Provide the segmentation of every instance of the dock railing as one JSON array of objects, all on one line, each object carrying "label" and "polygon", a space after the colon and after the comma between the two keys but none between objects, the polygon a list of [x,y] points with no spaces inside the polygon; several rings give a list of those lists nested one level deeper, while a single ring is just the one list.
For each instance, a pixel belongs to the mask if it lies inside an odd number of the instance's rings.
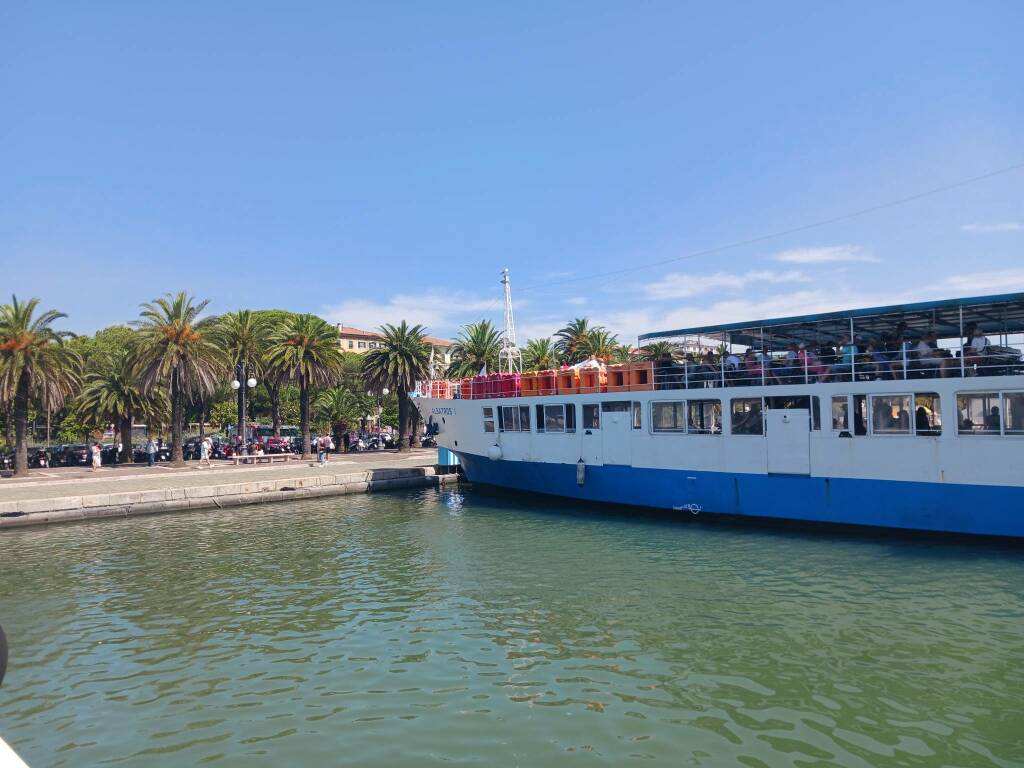
[{"label": "dock railing", "polygon": [[[967,347],[963,349],[936,348],[930,355],[922,356],[907,344],[899,352],[875,353],[861,350],[854,356],[826,358],[802,351],[792,355],[741,355],[707,356],[703,361],[667,359],[654,360],[652,381],[616,387],[614,391],[635,391],[774,386],[850,381],[908,380],[938,378],[964,378],[1002,376],[1024,376],[1024,342],[989,346],[979,352]],[[491,374],[458,380],[437,380],[422,382],[417,389],[420,396],[441,399],[489,399],[579,393],[578,383],[566,391],[532,388],[528,385],[530,375]],[[603,386],[593,390],[608,391]]]}]

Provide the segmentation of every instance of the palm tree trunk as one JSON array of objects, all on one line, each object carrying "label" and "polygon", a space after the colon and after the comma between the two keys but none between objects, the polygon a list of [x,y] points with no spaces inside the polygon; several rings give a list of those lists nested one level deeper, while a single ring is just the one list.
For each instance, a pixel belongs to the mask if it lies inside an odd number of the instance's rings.
[{"label": "palm tree trunk", "polygon": [[119,461],[123,464],[129,464],[133,463],[132,435],[132,416],[130,412],[120,420],[120,431],[122,448]]},{"label": "palm tree trunk", "polygon": [[399,433],[398,446],[399,452],[410,452],[410,445],[406,438],[408,434],[409,422],[409,410],[410,404],[404,387],[399,387],[397,391],[398,404],[399,408]]},{"label": "palm tree trunk", "polygon": [[171,383],[172,421],[172,442],[171,465],[177,467],[184,467],[182,439],[184,410],[183,405],[183,394],[180,389],[178,377],[179,373],[176,367],[172,372]]},{"label": "palm tree trunk", "polygon": [[27,444],[29,397],[29,379],[27,371],[23,371],[18,381],[14,402],[15,442],[15,476],[28,476],[28,457]]},{"label": "palm tree trunk", "polygon": [[410,424],[409,433],[409,443],[410,447],[415,447],[421,419],[419,411],[410,400],[408,409],[409,413]]},{"label": "palm tree trunk", "polygon": [[273,383],[264,382],[270,401],[273,434],[276,438],[281,436],[280,390],[281,384],[277,381]]},{"label": "palm tree trunk", "polygon": [[312,459],[311,448],[310,423],[309,414],[309,388],[304,376],[300,376],[299,380],[300,392],[300,419],[302,435],[302,460],[308,460]]},{"label": "palm tree trunk", "polygon": [[9,447],[14,445],[14,434],[13,411],[9,405],[3,406],[4,426],[4,437],[5,445]]}]

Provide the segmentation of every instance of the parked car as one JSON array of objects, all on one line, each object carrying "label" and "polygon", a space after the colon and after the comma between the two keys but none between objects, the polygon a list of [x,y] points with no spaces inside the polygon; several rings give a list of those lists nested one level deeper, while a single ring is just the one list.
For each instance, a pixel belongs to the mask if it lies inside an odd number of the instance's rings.
[{"label": "parked car", "polygon": [[264,449],[267,454],[282,454],[290,452],[292,449],[288,438],[271,436],[266,438]]},{"label": "parked car", "polygon": [[[147,463],[146,443],[142,443],[133,445],[133,459],[135,463]],[[170,446],[165,444],[162,448],[158,448],[156,456],[156,460],[165,462],[170,460],[171,456],[171,451]]]},{"label": "parked car", "polygon": [[[91,464],[90,447],[85,444],[65,444],[58,447],[56,452],[52,457],[52,465],[69,466],[87,466]],[[32,458],[30,454],[29,464],[32,466]]]}]

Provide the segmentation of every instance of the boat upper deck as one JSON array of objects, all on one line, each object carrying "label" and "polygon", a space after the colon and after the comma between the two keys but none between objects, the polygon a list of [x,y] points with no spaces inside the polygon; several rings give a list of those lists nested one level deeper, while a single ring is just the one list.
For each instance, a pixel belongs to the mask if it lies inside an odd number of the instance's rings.
[{"label": "boat upper deck", "polygon": [[672,345],[655,363],[655,382],[666,387],[768,385],[772,384],[919,378],[1024,375],[1024,292],[877,307],[655,332],[640,335],[640,347],[650,349],[655,342],[666,341]]}]

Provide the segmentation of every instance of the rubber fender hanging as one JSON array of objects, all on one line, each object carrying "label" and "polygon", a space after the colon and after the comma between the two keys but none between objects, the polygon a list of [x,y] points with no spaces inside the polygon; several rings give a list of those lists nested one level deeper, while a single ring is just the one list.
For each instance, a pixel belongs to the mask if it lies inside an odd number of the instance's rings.
[{"label": "rubber fender hanging", "polygon": [[585,482],[586,465],[582,458],[580,458],[576,466],[576,481],[578,486],[583,486]]}]

